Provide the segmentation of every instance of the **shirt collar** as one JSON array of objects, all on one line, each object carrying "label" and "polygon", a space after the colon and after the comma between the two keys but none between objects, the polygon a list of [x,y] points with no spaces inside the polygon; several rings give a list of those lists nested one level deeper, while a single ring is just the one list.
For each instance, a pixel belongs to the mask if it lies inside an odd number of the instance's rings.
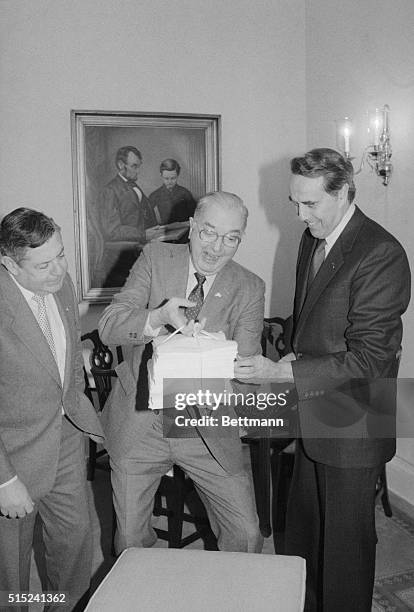
[{"label": "shirt collar", "polygon": [[20,284],[13,275],[9,273],[10,278],[12,279],[19,289],[27,301],[31,300],[35,293],[28,289],[27,289]]},{"label": "shirt collar", "polygon": [[[194,279],[194,275],[197,271],[194,265],[192,259],[191,252],[189,249],[189,267],[188,278]],[[218,273],[210,275],[206,275],[206,280],[204,284],[204,287],[211,287],[217,275],[217,274]]]},{"label": "shirt collar", "polygon": [[354,203],[352,203],[341,220],[331,233],[325,238],[326,242],[326,246],[329,251],[335,243],[355,212],[355,208],[356,208]]},{"label": "shirt collar", "polygon": [[[17,281],[13,275],[9,273],[10,276],[21,292],[26,301],[30,304],[33,297],[33,296],[37,295],[36,293],[24,287]],[[52,293],[45,293],[44,295],[46,302],[47,303],[51,303],[51,300],[55,301],[55,300]]]}]

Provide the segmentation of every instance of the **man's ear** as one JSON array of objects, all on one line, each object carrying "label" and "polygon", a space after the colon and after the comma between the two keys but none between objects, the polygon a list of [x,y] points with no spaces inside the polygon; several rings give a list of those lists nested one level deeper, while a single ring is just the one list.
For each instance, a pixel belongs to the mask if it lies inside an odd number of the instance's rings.
[{"label": "man's ear", "polygon": [[18,264],[9,256],[5,255],[1,257],[1,262],[12,275],[14,276],[18,275],[20,268]]},{"label": "man's ear", "polygon": [[338,192],[338,196],[346,202],[348,202],[348,196],[349,186],[346,182]]},{"label": "man's ear", "polygon": [[193,217],[189,217],[190,228],[189,231],[189,236],[190,238],[193,229],[194,221]]}]

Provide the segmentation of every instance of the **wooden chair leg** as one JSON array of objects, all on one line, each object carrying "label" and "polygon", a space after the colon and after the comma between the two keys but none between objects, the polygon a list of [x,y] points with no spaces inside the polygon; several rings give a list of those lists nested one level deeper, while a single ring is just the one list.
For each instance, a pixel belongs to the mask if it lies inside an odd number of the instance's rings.
[{"label": "wooden chair leg", "polygon": [[185,482],[185,476],[183,472],[179,473],[176,467],[174,469],[174,493],[166,497],[167,508],[169,512],[167,517],[168,525],[168,535],[169,533],[168,544],[168,548],[181,548],[183,523],[184,517]]},{"label": "wooden chair leg", "polygon": [[259,519],[259,526],[263,537],[269,537],[272,531],[270,517],[270,438],[260,438],[249,443],[252,472],[257,511]]},{"label": "wooden chair leg", "polygon": [[154,505],[153,512],[154,516],[160,516],[162,513],[162,499],[161,495],[157,489],[154,500]]},{"label": "wooden chair leg", "polygon": [[[199,539],[203,539],[205,546],[207,550],[217,550],[216,538],[211,530],[206,510],[191,480],[186,478],[185,472],[177,464],[173,468],[173,476],[164,476],[161,480],[156,496],[153,513],[156,516],[167,516],[168,529],[158,527],[154,528],[159,538],[168,542],[168,548],[182,548]],[[183,538],[183,521],[193,524],[196,530]],[[185,512],[185,503],[188,507],[189,512]],[[164,498],[166,505],[162,504]]]},{"label": "wooden chair leg", "polygon": [[281,453],[279,455],[275,454],[272,458],[272,462],[275,475],[274,481],[275,489],[275,502],[274,517],[276,518],[274,526],[278,531],[284,531],[285,523],[285,515],[287,506],[287,502],[290,486],[290,481],[292,469],[291,464],[294,458],[287,454]]},{"label": "wooden chair leg", "polygon": [[294,454],[279,452],[275,450],[272,454],[271,458],[272,480],[273,495],[272,506],[272,523],[275,552],[279,554],[283,554],[283,534],[285,530],[285,522],[289,492],[294,460]]},{"label": "wooden chair leg", "polygon": [[386,471],[385,465],[379,477],[379,491],[378,491],[381,495],[381,500],[385,515],[388,517],[392,517],[392,511],[389,498],[387,482]]}]

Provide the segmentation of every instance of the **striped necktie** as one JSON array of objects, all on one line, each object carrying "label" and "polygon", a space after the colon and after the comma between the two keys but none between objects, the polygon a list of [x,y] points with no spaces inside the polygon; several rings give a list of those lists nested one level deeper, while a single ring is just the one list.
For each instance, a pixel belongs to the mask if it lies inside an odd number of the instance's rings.
[{"label": "striped necktie", "polygon": [[38,315],[37,319],[40,327],[48,343],[54,358],[57,363],[57,356],[55,344],[52,333],[48,316],[46,308],[45,296],[40,294],[34,294],[32,298],[37,305]]},{"label": "striped necktie", "polygon": [[189,295],[187,299],[195,303],[194,307],[185,308],[185,315],[188,320],[192,320],[196,321],[199,313],[203,305],[204,297],[203,285],[206,280],[205,276],[195,271],[195,276],[197,281],[197,285],[193,289]]}]

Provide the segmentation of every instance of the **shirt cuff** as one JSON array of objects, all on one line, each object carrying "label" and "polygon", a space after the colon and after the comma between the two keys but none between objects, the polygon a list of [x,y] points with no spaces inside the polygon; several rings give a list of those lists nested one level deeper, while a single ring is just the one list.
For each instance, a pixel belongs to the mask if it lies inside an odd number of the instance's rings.
[{"label": "shirt cuff", "polygon": [[148,314],[144,328],[143,333],[144,336],[151,337],[157,337],[159,334],[162,327],[163,326],[160,326],[154,329],[150,324],[149,321],[150,317],[150,313],[148,313]]},{"label": "shirt cuff", "polygon": [[0,489],[7,486],[12,483],[16,481],[18,478],[18,476],[16,474],[15,476],[6,482],[1,484],[0,485]]}]

